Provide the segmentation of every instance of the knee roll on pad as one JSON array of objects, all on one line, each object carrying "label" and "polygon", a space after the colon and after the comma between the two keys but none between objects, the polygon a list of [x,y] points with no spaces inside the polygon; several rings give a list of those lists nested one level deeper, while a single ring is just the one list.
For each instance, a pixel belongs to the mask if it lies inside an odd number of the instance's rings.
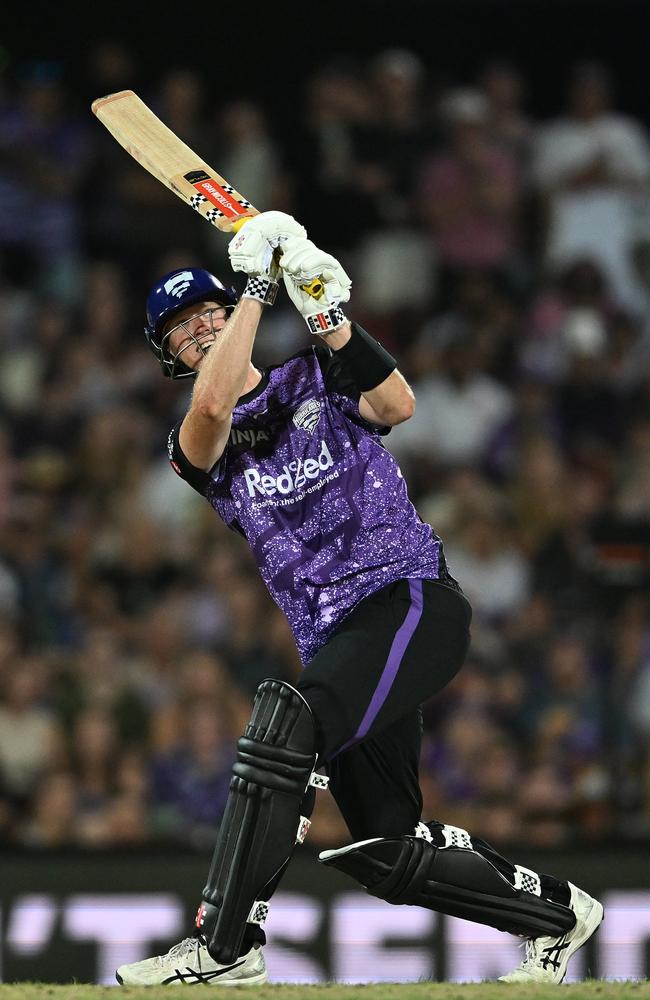
[{"label": "knee roll on pad", "polygon": [[202,919],[210,953],[216,961],[227,965],[237,960],[247,920],[255,902],[264,898],[264,888],[286,863],[294,846],[301,819],[301,805],[316,762],[315,727],[311,711],[301,694],[283,681],[265,680],[257,690],[250,721],[238,744],[228,800],[218,835],[207,885],[203,890]]},{"label": "knee roll on pad", "polygon": [[438,848],[420,837],[405,836],[398,838],[380,838],[361,842],[342,849],[322,852],[319,857],[323,863],[340,870],[359,881],[370,893],[391,903],[419,905],[450,915],[489,925],[500,930],[529,937],[562,935],[575,925],[575,915],[569,907],[517,889],[485,858],[472,849],[454,847]]}]

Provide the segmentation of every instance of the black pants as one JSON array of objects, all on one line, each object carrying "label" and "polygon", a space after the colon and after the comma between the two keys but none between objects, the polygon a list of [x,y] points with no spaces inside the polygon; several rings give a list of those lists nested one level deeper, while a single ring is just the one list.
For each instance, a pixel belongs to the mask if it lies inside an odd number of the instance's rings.
[{"label": "black pants", "polygon": [[460,592],[434,581],[402,580],[383,588],[360,603],[306,667],[297,686],[312,709],[318,728],[319,757],[330,777],[330,788],[354,840],[411,833],[421,818],[422,798],[418,778],[422,725],[420,705],[447,684],[460,669],[468,650],[471,606]]},{"label": "black pants", "polygon": [[[360,603],[305,669],[298,686],[317,719],[320,757],[330,776],[330,788],[354,840],[413,834],[421,819],[422,797],[418,780],[422,725],[420,705],[454,678],[465,658],[470,638],[471,607],[461,592],[434,581],[402,580],[384,588]],[[471,837],[472,848],[491,862],[512,884],[516,884],[515,865],[482,840]],[[570,895],[567,883],[551,875],[539,874],[541,896],[568,906]],[[446,846],[445,824],[429,817],[426,822],[435,845]]]},{"label": "black pants", "polygon": [[[419,763],[422,729],[421,704],[448,684],[462,666],[470,641],[471,606],[461,592],[434,581],[402,580],[381,589],[358,605],[306,667],[297,685],[312,711],[317,724],[319,765],[325,767],[330,777],[329,786],[354,841],[412,834],[421,821],[422,797],[419,782]],[[515,885],[515,866],[483,841],[472,838],[471,844]],[[568,884],[548,875],[540,875],[542,896],[567,905],[569,898]],[[430,819],[427,824],[434,844],[445,846],[444,824]],[[256,925],[247,925],[244,951],[256,941],[265,942],[263,931]],[[279,884],[284,868],[267,887],[264,898],[269,899]],[[311,811],[311,803],[303,803],[306,816]]]}]

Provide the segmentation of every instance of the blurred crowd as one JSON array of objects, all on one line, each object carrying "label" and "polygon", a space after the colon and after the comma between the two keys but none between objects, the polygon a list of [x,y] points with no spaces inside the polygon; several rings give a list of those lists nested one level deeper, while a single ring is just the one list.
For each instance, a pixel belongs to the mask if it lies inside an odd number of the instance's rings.
[{"label": "blurred crowd", "polygon": [[[562,106],[540,121],[525,73],[509,63],[488,59],[471,79],[444,78],[411,51],[386,49],[363,67],[338,58],[306,77],[299,105],[215,88],[197,68],[168,68],[156,79],[145,78],[129,48],[106,41],[88,51],[71,87],[67,66],[44,61],[5,66],[0,87],[0,844],[38,849],[179,844],[202,850],[210,846],[227,793],[234,741],[244,729],[255,687],[266,676],[295,679],[301,668],[285,619],[270,601],[243,540],[225,530],[208,504],[175,476],[166,459],[166,436],[187,405],[190,388],[164,380],[142,337],[144,297],[153,280],[174,266],[201,265],[241,290],[241,276],[229,273],[225,235],[211,229],[125,153],[88,111],[91,99],[126,87],[135,88],[164,121],[259,207],[290,211],[325,249],[339,256],[354,280],[349,312],[395,353],[417,396],[416,415],[384,439],[401,463],[416,508],[444,539],[447,562],[474,605],[473,641],[467,665],[447,690],[424,706],[423,783],[426,816],[468,828],[492,842],[560,846],[648,836],[650,819],[650,153],[647,124],[625,111],[608,66],[576,62],[566,80]],[[304,324],[283,295],[264,321],[253,361],[263,366],[308,345]],[[349,838],[330,797],[321,795],[315,816],[312,843],[331,846]]]}]

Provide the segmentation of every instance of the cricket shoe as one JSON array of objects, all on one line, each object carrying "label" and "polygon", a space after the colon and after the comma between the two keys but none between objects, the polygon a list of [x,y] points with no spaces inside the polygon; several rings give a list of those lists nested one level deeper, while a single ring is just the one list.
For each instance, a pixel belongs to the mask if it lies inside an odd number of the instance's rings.
[{"label": "cricket shoe", "polygon": [[525,943],[525,957],[519,966],[509,974],[499,977],[499,982],[512,983],[536,983],[559,984],[563,981],[570,957],[595,933],[603,918],[603,908],[601,904],[586,893],[569,882],[571,894],[570,906],[577,918],[574,927],[559,937],[542,936],[527,939]]},{"label": "cricket shoe", "polygon": [[203,984],[219,986],[237,986],[260,985],[267,982],[267,974],[261,946],[256,945],[231,964],[223,965],[216,962],[209,954],[204,937],[187,937],[164,954],[121,966],[116,970],[116,978],[119,984],[128,986],[179,985],[194,985]]}]

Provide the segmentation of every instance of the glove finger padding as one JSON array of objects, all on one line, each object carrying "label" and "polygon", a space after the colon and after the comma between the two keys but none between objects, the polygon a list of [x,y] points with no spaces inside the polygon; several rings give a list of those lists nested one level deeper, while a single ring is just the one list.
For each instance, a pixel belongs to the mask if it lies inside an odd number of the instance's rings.
[{"label": "glove finger padding", "polygon": [[351,280],[338,260],[331,255],[321,250],[307,239],[293,238],[283,244],[279,263],[287,284],[286,277],[294,279],[298,285],[306,284],[318,277],[324,280],[330,300],[348,301],[350,296]]},{"label": "glove finger padding", "polygon": [[251,228],[248,222],[233,238],[228,244],[228,253],[233,270],[243,272],[250,276],[269,275],[272,267],[274,250],[267,238],[257,230]]},{"label": "glove finger padding", "polygon": [[245,223],[243,229],[259,233],[274,246],[291,238],[305,238],[307,234],[305,228],[289,214],[277,211],[270,211],[258,214]]},{"label": "glove finger padding", "polygon": [[305,238],[291,237],[282,244],[282,259],[281,264],[283,269],[294,274],[305,274],[310,273],[312,277],[324,267],[330,267],[340,271],[350,281],[340,262],[332,255],[322,250],[311,241]]},{"label": "glove finger padding", "polygon": [[319,274],[323,281],[325,291],[329,299],[339,302],[347,302],[350,298],[351,281],[341,266],[337,264],[337,268],[325,268],[320,271]]},{"label": "glove finger padding", "polygon": [[284,243],[282,249],[282,269],[295,276],[304,275],[310,273],[315,276],[317,269],[331,262],[330,255],[320,251],[310,240],[293,238]]}]

